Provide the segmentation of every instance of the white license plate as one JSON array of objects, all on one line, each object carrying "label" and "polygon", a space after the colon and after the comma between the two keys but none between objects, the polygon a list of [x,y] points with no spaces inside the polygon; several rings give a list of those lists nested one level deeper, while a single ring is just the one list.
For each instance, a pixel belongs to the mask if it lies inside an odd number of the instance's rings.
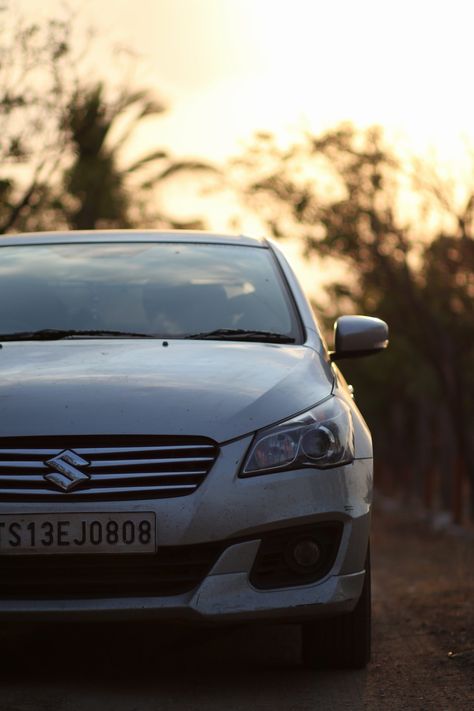
[{"label": "white license plate", "polygon": [[0,556],[5,555],[101,554],[154,553],[156,548],[155,514],[151,512],[127,513],[76,513],[22,514],[0,515]]}]

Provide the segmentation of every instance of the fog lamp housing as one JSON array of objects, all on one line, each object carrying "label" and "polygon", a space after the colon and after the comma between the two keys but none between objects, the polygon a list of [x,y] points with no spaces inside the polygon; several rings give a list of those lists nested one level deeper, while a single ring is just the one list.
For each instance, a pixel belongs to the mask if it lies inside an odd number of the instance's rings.
[{"label": "fog lamp housing", "polygon": [[294,572],[306,575],[315,571],[318,567],[320,563],[322,555],[321,548],[317,540],[312,537],[306,537],[290,541],[285,550],[285,558],[288,565]]}]

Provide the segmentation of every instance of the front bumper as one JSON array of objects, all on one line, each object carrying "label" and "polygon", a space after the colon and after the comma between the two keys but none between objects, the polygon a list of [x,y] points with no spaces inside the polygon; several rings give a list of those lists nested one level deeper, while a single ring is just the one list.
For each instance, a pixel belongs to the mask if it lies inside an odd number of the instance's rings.
[{"label": "front bumper", "polygon": [[209,575],[195,593],[171,597],[149,598],[109,598],[101,599],[21,601],[1,600],[0,617],[9,620],[55,620],[59,619],[78,620],[131,620],[150,619],[172,621],[231,622],[255,620],[277,620],[281,622],[297,621],[347,612],[353,609],[361,593],[364,577],[364,571],[352,575],[332,576],[317,585],[282,590],[258,591],[249,587],[247,573],[231,573],[220,575]]},{"label": "front bumper", "polygon": [[[186,497],[162,500],[80,504],[80,511],[155,511],[158,546],[181,546],[218,541],[230,541],[207,575],[193,591],[177,595],[165,596],[118,596],[65,596],[51,595],[51,599],[22,596],[0,597],[0,618],[46,619],[62,617],[84,619],[151,618],[171,620],[240,621],[261,619],[298,620],[350,611],[356,604],[362,588],[369,531],[373,464],[369,459],[357,460],[351,465],[329,470],[304,469],[240,479],[237,474],[250,442],[249,438],[223,446],[212,470],[197,491]],[[248,579],[263,535],[270,531],[338,520],[343,526],[341,541],[332,567],[323,578],[311,584],[264,590],[254,588]],[[0,513],[66,513],[78,510],[78,504],[72,505],[65,496],[64,504],[2,503]]]}]

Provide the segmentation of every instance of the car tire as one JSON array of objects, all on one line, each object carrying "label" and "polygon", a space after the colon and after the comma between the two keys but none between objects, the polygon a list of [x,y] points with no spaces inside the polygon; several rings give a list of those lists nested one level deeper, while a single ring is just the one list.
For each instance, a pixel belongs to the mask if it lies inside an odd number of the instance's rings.
[{"label": "car tire", "polygon": [[302,657],[304,666],[315,669],[330,668],[363,669],[370,660],[371,652],[371,577],[370,548],[366,557],[365,577],[361,595],[357,604],[352,612],[344,615],[303,624],[302,629]]}]

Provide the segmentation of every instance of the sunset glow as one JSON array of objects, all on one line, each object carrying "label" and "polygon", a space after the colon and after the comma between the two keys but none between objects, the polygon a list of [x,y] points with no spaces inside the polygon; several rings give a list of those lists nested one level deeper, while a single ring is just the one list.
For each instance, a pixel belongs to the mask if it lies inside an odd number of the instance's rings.
[{"label": "sunset glow", "polygon": [[[362,127],[377,124],[384,126],[387,137],[403,151],[435,156],[437,163],[458,174],[471,170],[466,157],[466,145],[474,145],[474,102],[471,89],[471,34],[474,11],[471,5],[461,0],[430,2],[426,0],[381,3],[374,0],[335,0],[330,3],[314,0],[165,0],[69,0],[67,6],[75,12],[78,35],[90,26],[96,31],[85,64],[89,78],[120,80],[129,75],[133,84],[150,88],[169,108],[161,116],[144,121],[123,153],[126,161],[155,148],[166,148],[177,155],[194,156],[220,163],[240,153],[256,131],[274,132],[283,142],[298,138],[302,131],[319,132],[346,120]],[[164,197],[186,217],[205,213],[212,229],[228,229],[233,200],[225,195],[203,199],[199,188],[184,181],[173,198],[173,185]],[[64,12],[63,0],[18,0],[19,6],[44,18],[61,17]],[[240,221],[240,228],[252,233],[259,230],[258,222],[245,215]],[[308,290],[315,283],[309,266],[299,261]],[[290,250],[293,257],[299,248],[292,244]]]},{"label": "sunset glow", "polygon": [[[97,48],[126,47],[138,55],[139,76],[169,101],[170,111],[141,140],[152,141],[154,135],[182,151],[219,158],[231,153],[257,129],[291,133],[303,127],[316,131],[345,119],[360,124],[383,124],[421,151],[435,145],[443,157],[453,158],[462,151],[460,136],[474,136],[474,103],[471,90],[471,39],[474,11],[471,4],[461,0],[430,2],[424,0],[381,3],[374,0],[348,1],[294,0],[290,3],[269,0],[88,0],[70,0],[68,6],[78,11],[79,22],[97,28]],[[27,8],[51,17],[60,12],[62,0],[46,0],[40,4],[27,0],[20,0]],[[111,72],[113,68],[105,62],[102,71]]]}]

